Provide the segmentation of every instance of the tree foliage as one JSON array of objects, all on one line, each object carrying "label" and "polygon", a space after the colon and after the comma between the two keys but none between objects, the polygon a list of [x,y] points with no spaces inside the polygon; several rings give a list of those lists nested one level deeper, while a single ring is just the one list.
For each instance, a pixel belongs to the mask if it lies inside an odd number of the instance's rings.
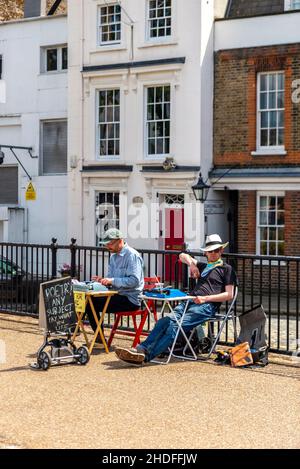
[{"label": "tree foliage", "polygon": [[[6,21],[16,19],[23,18],[24,14],[24,0],[0,0],[0,21]],[[67,0],[62,0],[62,1],[55,14],[62,14],[67,12]],[[47,0],[47,11],[49,11],[55,0]]]}]

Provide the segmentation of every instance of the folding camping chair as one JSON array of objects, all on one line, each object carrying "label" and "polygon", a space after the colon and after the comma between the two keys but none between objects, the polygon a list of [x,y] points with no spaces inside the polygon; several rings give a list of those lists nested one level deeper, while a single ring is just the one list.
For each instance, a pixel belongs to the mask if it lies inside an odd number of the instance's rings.
[{"label": "folding camping chair", "polygon": [[[215,351],[216,346],[220,338],[222,332],[225,326],[228,321],[232,320],[233,324],[234,338],[234,342],[236,342],[237,335],[236,322],[235,305],[238,293],[238,282],[236,277],[234,288],[234,296],[224,313],[217,312],[217,314],[212,318],[206,321],[208,324],[208,338],[211,344],[205,356],[198,357],[198,359],[203,360],[208,360]],[[197,333],[197,328],[193,328],[189,337],[189,342],[191,342],[193,335]],[[218,333],[214,336],[213,326],[215,322],[218,323]],[[186,345],[183,350],[183,356],[187,357],[187,351],[188,345]]]},{"label": "folding camping chair", "polygon": [[[147,300],[147,305],[149,309],[141,307],[140,309],[133,311],[124,311],[115,313],[115,321],[112,328],[107,345],[110,346],[116,333],[120,335],[130,336],[134,337],[132,347],[136,347],[140,343],[140,339],[141,335],[147,335],[149,333],[143,332],[143,328],[149,315],[149,311],[151,311],[153,315],[155,322],[157,322],[157,315],[156,306],[155,302],[151,299]],[[160,281],[160,277],[145,277],[144,280],[145,284],[144,287],[144,291],[153,289]],[[134,331],[130,331],[122,329],[119,326],[120,320],[125,317],[130,318],[131,316],[133,323]],[[139,325],[137,325],[137,317],[140,317]]]}]

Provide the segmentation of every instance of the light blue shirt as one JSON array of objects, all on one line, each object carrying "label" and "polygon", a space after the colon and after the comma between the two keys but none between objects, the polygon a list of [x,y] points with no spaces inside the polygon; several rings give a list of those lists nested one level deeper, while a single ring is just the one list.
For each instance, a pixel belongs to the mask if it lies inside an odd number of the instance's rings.
[{"label": "light blue shirt", "polygon": [[119,253],[114,253],[110,258],[108,270],[108,278],[112,278],[112,285],[119,293],[121,295],[127,296],[130,301],[134,304],[139,305],[141,304],[141,296],[144,285],[144,273],[143,275],[144,262],[140,255],[136,250],[126,244]]}]

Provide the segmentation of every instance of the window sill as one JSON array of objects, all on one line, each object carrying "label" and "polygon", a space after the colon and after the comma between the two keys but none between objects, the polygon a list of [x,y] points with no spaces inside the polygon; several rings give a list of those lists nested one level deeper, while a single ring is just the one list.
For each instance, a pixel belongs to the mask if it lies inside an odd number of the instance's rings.
[{"label": "window sill", "polygon": [[52,177],[50,178],[55,177],[65,177],[69,174],[66,172],[64,173],[41,173],[37,176],[40,177]]},{"label": "window sill", "polygon": [[85,160],[84,165],[87,166],[92,166],[99,165],[99,167],[102,165],[113,164],[118,165],[122,164],[126,164],[126,161],[123,160],[119,158],[101,158],[101,160],[98,158],[96,158],[96,159],[92,161],[90,160],[86,162]]},{"label": "window sill", "polygon": [[63,74],[68,72],[68,69],[61,69],[63,70],[48,71],[40,72],[39,76],[45,76],[54,75]]},{"label": "window sill", "polygon": [[148,48],[162,46],[169,46],[178,45],[178,39],[176,38],[172,39],[157,41],[150,41],[150,40],[137,46],[138,49]]},{"label": "window sill", "polygon": [[89,51],[90,54],[93,54],[105,52],[119,51],[123,51],[127,50],[127,47],[123,45],[119,44],[114,45],[112,44],[110,45],[98,45],[96,48]]},{"label": "window sill", "polygon": [[170,154],[164,153],[166,154],[156,154],[158,155],[150,154],[151,155],[145,154],[144,157],[143,161],[146,162],[163,162],[167,159],[165,158],[169,158],[173,157],[174,158],[173,154],[168,153]]},{"label": "window sill", "polygon": [[287,151],[283,149],[268,149],[266,150],[262,150],[252,151],[251,154],[253,156],[283,156],[287,155]]},{"label": "window sill", "polygon": [[89,160],[88,163],[89,164],[102,164],[100,163],[106,164],[111,162],[115,162],[117,164],[122,164],[126,162],[119,157],[121,156],[104,156],[100,158],[96,156],[94,161]]}]

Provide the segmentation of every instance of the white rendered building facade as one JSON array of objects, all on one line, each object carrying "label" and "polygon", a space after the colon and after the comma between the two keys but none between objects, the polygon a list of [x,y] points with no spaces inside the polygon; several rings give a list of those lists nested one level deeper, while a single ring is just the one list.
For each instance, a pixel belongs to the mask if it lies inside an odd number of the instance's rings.
[{"label": "white rendered building facade", "polygon": [[[50,243],[52,237],[56,237],[59,243],[65,243],[67,239],[67,70],[68,66],[67,47],[67,16],[40,16],[36,17],[0,23],[0,56],[2,65],[0,85],[0,145],[16,147],[32,147],[31,155],[38,158],[32,158],[27,150],[13,149],[21,164],[17,160],[9,148],[3,147],[4,159],[0,167],[0,241],[40,243]],[[30,178],[36,193],[36,200],[26,200],[26,191]]]},{"label": "white rendered building facade", "polygon": [[214,1],[202,2],[195,0],[124,0],[120,1],[92,0],[71,0],[68,11],[69,57],[69,115],[68,150],[69,178],[68,231],[80,244],[97,245],[105,229],[114,225],[122,230],[131,244],[138,248],[182,250],[184,242],[191,248],[198,248],[204,237],[203,205],[195,202],[191,187],[197,179],[200,167],[207,173],[212,163],[213,43]]}]

